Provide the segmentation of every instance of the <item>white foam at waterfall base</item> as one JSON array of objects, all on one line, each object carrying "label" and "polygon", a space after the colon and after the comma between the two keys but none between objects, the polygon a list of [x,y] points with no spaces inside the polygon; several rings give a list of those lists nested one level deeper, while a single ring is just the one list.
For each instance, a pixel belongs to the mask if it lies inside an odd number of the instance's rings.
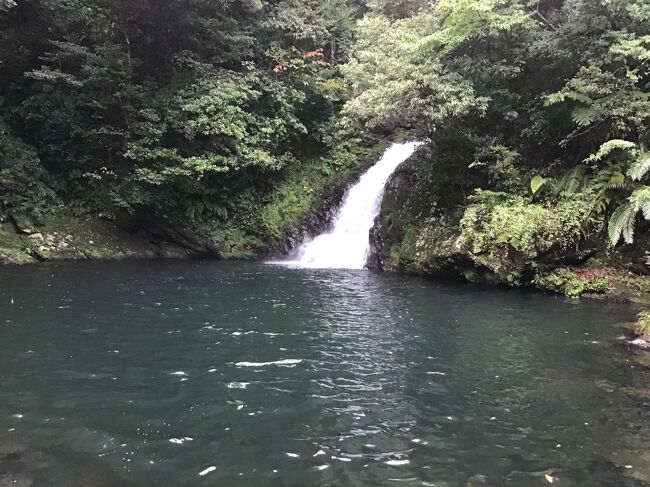
[{"label": "white foam at waterfall base", "polygon": [[316,268],[364,269],[369,255],[370,247],[370,231],[379,212],[386,184],[389,178],[401,163],[411,156],[420,143],[415,142],[393,144],[383,155],[379,161],[360,177],[359,182],[349,189],[329,231],[318,236],[302,245],[297,251],[297,259],[282,263],[297,267]]}]

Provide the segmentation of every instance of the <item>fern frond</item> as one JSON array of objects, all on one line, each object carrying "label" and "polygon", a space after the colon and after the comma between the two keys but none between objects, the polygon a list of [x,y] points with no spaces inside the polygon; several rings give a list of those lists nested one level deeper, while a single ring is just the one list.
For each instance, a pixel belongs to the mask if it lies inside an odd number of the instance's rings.
[{"label": "fern frond", "polygon": [[614,246],[618,243],[622,236],[627,243],[632,243],[632,240],[634,228],[634,220],[636,213],[630,201],[625,201],[615,210],[610,218],[608,226],[608,235],[612,246]]},{"label": "fern frond", "polygon": [[548,94],[544,101],[544,106],[549,106],[566,101],[567,99],[579,102],[584,104],[589,105],[593,104],[593,100],[589,97],[580,93],[573,91],[562,91]]},{"label": "fern frond", "polygon": [[575,124],[581,127],[586,127],[590,125],[598,116],[599,112],[596,108],[589,106],[579,106],[574,109],[571,117]]},{"label": "fern frond", "polygon": [[546,107],[559,103],[563,102],[566,98],[563,92],[557,92],[556,93],[552,93],[550,94],[545,97],[543,105]]},{"label": "fern frond", "polygon": [[629,199],[632,205],[636,212],[641,212],[646,220],[650,220],[650,186],[642,186],[633,192]]},{"label": "fern frond", "polygon": [[608,164],[608,166],[600,170],[596,175],[592,183],[592,188],[597,192],[604,192],[610,189],[615,189],[625,187],[625,177],[620,166],[618,165]]},{"label": "fern frond", "polygon": [[646,220],[650,220],[650,186],[641,186],[634,191],[627,200],[618,207],[611,216],[608,227],[608,233],[612,246],[616,245],[622,236],[627,244],[633,242],[635,222],[637,214],[640,212]]},{"label": "fern frond", "polygon": [[602,160],[613,152],[618,150],[634,154],[639,150],[636,143],[620,139],[612,139],[602,144],[596,153],[590,155],[584,162],[589,163],[597,162]]},{"label": "fern frond", "polygon": [[611,199],[607,196],[606,192],[602,191],[597,194],[595,199],[594,208],[595,213],[599,215],[605,212],[610,203]]},{"label": "fern frond", "polygon": [[627,217],[626,225],[623,228],[622,236],[625,242],[629,244],[633,243],[635,230],[636,212],[632,211]]},{"label": "fern frond", "polygon": [[642,152],[639,156],[633,163],[630,167],[628,171],[628,176],[634,180],[641,180],[644,176],[650,172],[650,152]]},{"label": "fern frond", "polygon": [[555,193],[558,194],[562,192],[571,193],[575,193],[583,189],[586,185],[588,179],[586,175],[587,171],[586,166],[580,165],[572,168],[563,174],[563,175],[558,181],[555,186]]},{"label": "fern frond", "polygon": [[16,4],[15,0],[0,0],[0,11],[6,11],[16,6]]},{"label": "fern frond", "polygon": [[625,183],[625,176],[621,170],[617,169],[612,171],[609,178],[606,183],[606,188],[611,189],[622,188]]}]

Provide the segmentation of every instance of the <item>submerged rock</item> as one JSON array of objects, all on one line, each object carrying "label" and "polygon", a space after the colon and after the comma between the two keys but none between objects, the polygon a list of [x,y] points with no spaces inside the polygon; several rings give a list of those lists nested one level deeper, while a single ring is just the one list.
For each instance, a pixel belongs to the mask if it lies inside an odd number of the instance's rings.
[{"label": "submerged rock", "polygon": [[93,455],[76,452],[61,444],[44,441],[31,442],[9,438],[0,438],[0,487],[64,487],[131,487],[135,485],[122,478]]},{"label": "submerged rock", "polygon": [[609,460],[617,466],[622,469],[624,474],[629,477],[646,482],[650,482],[650,450],[623,450],[611,453]]},{"label": "submerged rock", "polygon": [[466,485],[468,487],[478,487],[488,485],[488,478],[486,475],[480,474],[476,474],[469,478]]}]

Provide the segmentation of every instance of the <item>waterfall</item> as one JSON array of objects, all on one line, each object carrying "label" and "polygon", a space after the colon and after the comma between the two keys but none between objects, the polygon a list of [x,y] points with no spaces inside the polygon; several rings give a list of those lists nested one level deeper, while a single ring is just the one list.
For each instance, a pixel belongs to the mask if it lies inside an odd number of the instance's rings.
[{"label": "waterfall", "polygon": [[393,144],[376,164],[363,174],[358,182],[348,190],[330,230],[303,244],[297,251],[297,260],[286,262],[297,267],[363,269],[369,256],[370,246],[369,235],[375,219],[379,212],[386,184],[389,178],[401,163],[411,156],[420,143],[411,142],[405,143]]}]

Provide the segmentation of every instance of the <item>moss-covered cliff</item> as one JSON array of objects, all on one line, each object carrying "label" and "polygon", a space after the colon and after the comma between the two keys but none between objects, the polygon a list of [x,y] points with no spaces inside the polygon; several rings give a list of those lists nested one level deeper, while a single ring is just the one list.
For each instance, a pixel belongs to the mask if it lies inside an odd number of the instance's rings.
[{"label": "moss-covered cliff", "polygon": [[469,194],[454,188],[455,176],[431,160],[436,154],[425,148],[400,168],[389,181],[381,212],[371,235],[375,253],[370,265],[377,269],[508,286],[529,286],[570,295],[614,296],[624,299],[646,299],[650,288],[650,244],[647,231],[639,235],[635,244],[610,249],[604,230],[604,218],[596,215],[594,198],[588,194],[579,194],[553,202],[536,200],[523,192],[475,191]]}]

